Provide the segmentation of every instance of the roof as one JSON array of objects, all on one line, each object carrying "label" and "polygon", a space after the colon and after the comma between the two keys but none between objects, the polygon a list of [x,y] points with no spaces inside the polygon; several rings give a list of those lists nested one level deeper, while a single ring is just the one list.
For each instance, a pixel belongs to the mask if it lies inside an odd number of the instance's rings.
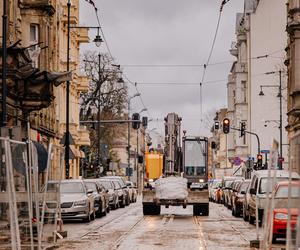
[{"label": "roof", "polygon": [[[276,177],[289,177],[289,171],[283,170],[258,170],[259,171],[255,171],[254,174],[258,175],[260,177],[268,177],[269,175],[269,171],[270,171],[270,176],[274,176],[275,171],[276,171]],[[300,177],[296,172],[292,172],[292,178],[300,178]]]}]

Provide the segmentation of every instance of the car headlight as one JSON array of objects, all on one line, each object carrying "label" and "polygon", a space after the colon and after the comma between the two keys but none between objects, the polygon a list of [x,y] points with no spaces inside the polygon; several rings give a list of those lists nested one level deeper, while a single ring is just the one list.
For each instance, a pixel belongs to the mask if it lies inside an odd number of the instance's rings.
[{"label": "car headlight", "polygon": [[275,219],[282,220],[287,220],[288,219],[288,215],[283,213],[276,213],[274,217]]},{"label": "car headlight", "polygon": [[153,182],[153,179],[149,179],[149,182]]},{"label": "car headlight", "polygon": [[82,201],[78,201],[74,202],[74,206],[86,206],[86,200],[80,200]]}]

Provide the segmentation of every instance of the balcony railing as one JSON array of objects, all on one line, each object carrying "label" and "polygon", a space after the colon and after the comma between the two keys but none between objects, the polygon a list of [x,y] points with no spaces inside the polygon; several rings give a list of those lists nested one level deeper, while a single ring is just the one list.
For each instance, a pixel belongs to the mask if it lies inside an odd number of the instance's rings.
[{"label": "balcony railing", "polygon": [[21,2],[21,6],[28,8],[36,9],[40,9],[44,11],[47,11],[49,15],[53,15],[55,12],[55,8],[53,3],[52,0],[23,0],[19,2]]}]

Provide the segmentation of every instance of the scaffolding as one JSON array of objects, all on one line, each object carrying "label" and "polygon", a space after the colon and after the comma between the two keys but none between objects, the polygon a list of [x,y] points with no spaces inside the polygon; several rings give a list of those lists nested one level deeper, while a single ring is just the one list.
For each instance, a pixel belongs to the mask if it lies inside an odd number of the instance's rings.
[{"label": "scaffolding", "polygon": [[[8,138],[0,138],[0,147],[2,158],[0,170],[0,249],[10,249],[14,250],[27,249],[43,249],[48,246],[54,244],[60,235],[58,233],[61,223],[59,186],[63,171],[64,161],[64,149],[50,144],[45,158],[41,158],[42,156],[38,151],[36,146],[33,142],[29,140],[25,142],[15,141]],[[49,189],[46,184],[51,180],[56,180],[59,184],[55,189]],[[53,165],[58,166],[59,173],[54,176],[51,172]],[[39,167],[42,164],[46,165],[45,171],[41,171]],[[47,212],[49,207],[51,207],[51,213]]]}]

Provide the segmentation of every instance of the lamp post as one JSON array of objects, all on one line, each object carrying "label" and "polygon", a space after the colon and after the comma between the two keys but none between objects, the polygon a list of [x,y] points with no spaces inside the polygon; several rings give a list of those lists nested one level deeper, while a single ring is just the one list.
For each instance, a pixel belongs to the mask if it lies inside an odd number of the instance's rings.
[{"label": "lamp post", "polygon": [[[137,129],[137,133],[136,137],[137,141],[136,151],[135,164],[136,173],[137,183],[138,193],[140,193],[140,178],[138,164],[139,148],[139,129]],[[146,110],[148,109],[144,108],[138,113],[141,114],[143,112],[148,111]]]},{"label": "lamp post", "polygon": [[7,58],[7,28],[8,24],[7,9],[7,1],[3,0],[3,8],[2,27],[2,75],[2,109],[1,126],[6,126],[7,122],[7,113],[6,104],[7,88],[6,84],[7,66],[6,60]]},{"label": "lamp post", "polygon": [[[131,126],[130,122],[128,122],[128,139],[127,137],[128,141],[127,149],[128,157],[128,164],[127,168],[128,180],[130,180],[130,147],[131,147],[130,143],[130,139],[131,135],[130,134],[131,129],[130,125]],[[141,95],[140,93],[137,93],[132,96],[128,98],[128,120],[130,120],[130,105],[131,99],[132,99]]]},{"label": "lamp post", "polygon": [[[264,96],[263,88],[278,88],[278,92],[279,90],[277,97],[279,97],[280,110],[279,121],[279,130],[280,134],[279,145],[280,143],[279,155],[280,159],[279,160],[279,169],[282,170],[282,159],[283,152],[282,148],[283,142],[282,143],[283,134],[282,136],[283,131],[282,120],[282,71],[280,70],[278,71],[279,75],[279,85],[261,85],[260,88],[259,96]],[[264,73],[268,75],[270,74],[274,74],[278,72],[273,71],[271,72]]]},{"label": "lamp post", "polygon": [[[70,157],[69,153],[70,149],[70,139],[69,122],[70,102],[70,82],[69,79],[66,83],[66,123],[65,142],[64,140],[65,148],[65,173],[66,179],[69,179],[69,167],[70,169],[69,161]],[[70,27],[70,22],[71,0],[68,0],[67,7],[67,72],[71,71],[70,70],[70,29],[73,28],[90,28],[88,27]],[[100,46],[100,44],[102,40],[99,34],[99,28],[101,27],[89,27],[92,28],[98,28],[98,33],[94,41],[96,45],[96,46]]]}]

